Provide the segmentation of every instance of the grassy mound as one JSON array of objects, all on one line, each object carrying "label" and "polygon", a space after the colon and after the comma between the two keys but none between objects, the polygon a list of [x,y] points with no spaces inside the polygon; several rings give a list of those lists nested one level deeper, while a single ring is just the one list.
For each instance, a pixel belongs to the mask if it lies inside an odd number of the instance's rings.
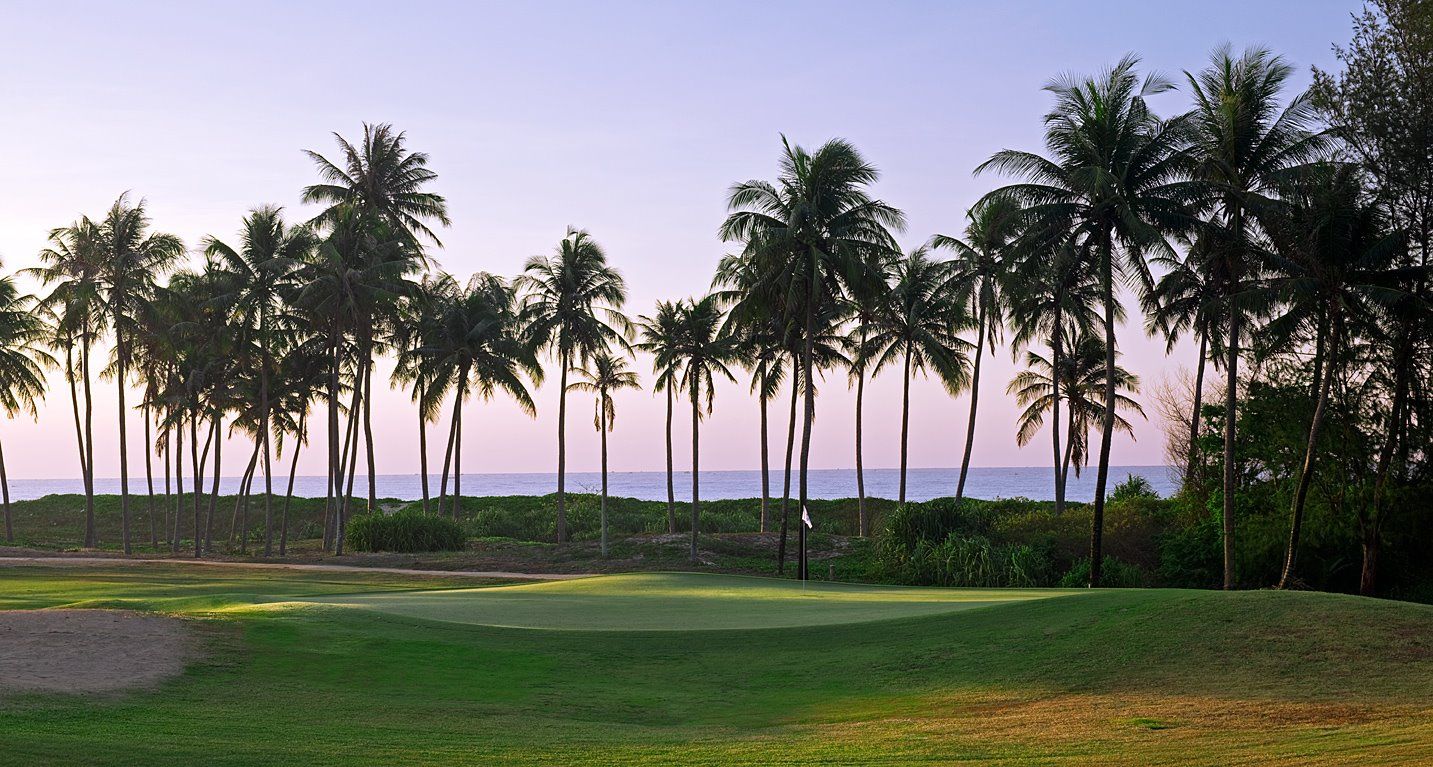
[{"label": "grassy mound", "polygon": [[[32,698],[0,704],[7,758],[23,764],[125,764],[664,764],[751,765],[812,763],[1159,764],[1407,764],[1433,761],[1433,607],[1312,593],[1107,590],[869,622],[715,631],[571,631],[518,629],[430,620],[369,609],[341,608],[305,600],[348,601],[353,593],[390,594],[457,587],[459,583],[364,574],[258,573],[174,567],[139,570],[0,568],[0,607],[43,607],[78,603],[166,610],[199,619],[208,629],[212,659],[158,690],[111,700]],[[550,601],[546,611],[661,613],[661,599],[689,596],[736,614],[772,601],[794,609],[800,599],[756,578],[716,582],[674,577],[653,580],[591,579],[526,590]],[[924,590],[856,591],[842,598],[898,605]],[[825,594],[805,598],[839,611]]]}]

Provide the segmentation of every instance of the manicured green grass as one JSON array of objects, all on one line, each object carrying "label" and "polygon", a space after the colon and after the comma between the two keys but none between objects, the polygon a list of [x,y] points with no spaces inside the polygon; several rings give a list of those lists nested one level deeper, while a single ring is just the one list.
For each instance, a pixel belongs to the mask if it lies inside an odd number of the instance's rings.
[{"label": "manicured green grass", "polygon": [[[466,583],[363,574],[259,573],[165,566],[107,569],[0,568],[0,607],[95,605],[169,611],[195,621],[209,645],[208,658],[162,688],[114,698],[23,697],[0,702],[0,763],[129,765],[780,764],[1230,764],[1406,764],[1433,761],[1433,608],[1325,594],[1264,592],[1100,591],[959,609],[962,599],[1000,597],[978,593],[876,588],[835,589],[804,595],[771,581],[707,576],[604,578],[518,588],[450,591]],[[646,621],[655,631],[587,631],[477,625],[510,609],[530,625],[608,627],[619,615]],[[774,606],[796,611],[795,628],[717,629]],[[393,613],[392,604],[430,606],[416,589],[449,589],[435,620]],[[703,605],[702,616],[662,614],[685,593]],[[942,604],[937,612],[871,621],[933,602]],[[386,590],[407,592],[371,601]]]}]

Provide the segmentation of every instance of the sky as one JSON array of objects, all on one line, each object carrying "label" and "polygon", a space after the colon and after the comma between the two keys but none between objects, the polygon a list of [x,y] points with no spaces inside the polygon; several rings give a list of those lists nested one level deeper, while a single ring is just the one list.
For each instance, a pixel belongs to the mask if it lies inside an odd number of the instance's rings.
[{"label": "sky", "polygon": [[[570,224],[589,230],[628,281],[628,314],[649,313],[655,301],[704,294],[718,259],[733,247],[717,238],[728,188],[740,180],[775,177],[781,136],[811,148],[835,136],[851,140],[883,173],[874,193],[908,214],[901,245],[915,248],[934,233],[961,234],[966,209],[1003,179],[971,172],[999,148],[1041,149],[1041,118],[1051,102],[1041,86],[1060,73],[1093,74],[1131,51],[1142,56],[1142,68],[1176,78],[1202,67],[1217,44],[1268,46],[1296,66],[1295,88],[1307,86],[1311,66],[1335,67],[1331,46],[1348,39],[1353,0],[1024,2],[402,3],[341,2],[89,3],[0,1],[0,262],[5,273],[34,265],[50,229],[102,211],[124,190],[144,199],[156,227],[196,246],[205,235],[234,238],[244,212],[261,204],[282,204],[294,221],[312,216],[299,191],[317,179],[304,148],[335,157],[333,132],[356,138],[363,122],[390,122],[430,159],[453,221],[434,257],[460,279],[480,270],[513,277],[529,255],[550,253]],[[554,471],[557,385],[535,391],[539,414],[530,420],[511,401],[471,402],[464,414],[464,472]],[[1135,311],[1118,336],[1125,366],[1142,378],[1150,418],[1113,442],[1114,464],[1163,464],[1163,435],[1151,392],[1193,367],[1195,349],[1146,337]],[[10,477],[61,478],[79,476],[67,397],[58,374],[39,418],[0,422]],[[1048,435],[1021,449],[1014,438],[1017,407],[1003,389],[1019,368],[1005,348],[985,357],[974,466],[1049,466]],[[968,395],[951,398],[931,379],[912,383],[911,466],[958,466],[969,410]],[[757,469],[757,404],[743,382],[719,387],[713,415],[702,426],[702,469]],[[643,391],[619,393],[609,459],[615,472],[662,469],[664,400]],[[417,418],[405,392],[383,388],[373,400],[378,472],[417,472]],[[811,465],[822,468],[853,467],[853,396],[839,372],[821,386]],[[900,376],[892,370],[866,387],[865,465],[898,465]],[[95,391],[96,475],[118,476],[114,383],[104,380]],[[599,466],[590,395],[575,394],[569,406],[569,467],[578,472]],[[678,467],[689,461],[689,414],[678,412],[675,440]],[[1151,104],[1165,116],[1187,108],[1187,91],[1156,96]],[[300,474],[323,473],[321,447],[300,456]],[[131,466],[141,457],[139,418],[131,416]],[[783,415],[773,406],[773,453]],[[650,384],[650,359],[634,363]]]}]

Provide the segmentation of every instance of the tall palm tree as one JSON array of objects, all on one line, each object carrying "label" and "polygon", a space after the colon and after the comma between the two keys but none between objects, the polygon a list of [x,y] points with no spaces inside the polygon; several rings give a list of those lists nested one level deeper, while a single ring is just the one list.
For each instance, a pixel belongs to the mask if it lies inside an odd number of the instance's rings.
[{"label": "tall palm tree", "polygon": [[879,172],[848,142],[835,138],[811,153],[782,138],[783,150],[777,182],[753,180],[733,185],[728,198],[729,214],[718,232],[724,241],[743,243],[743,255],[750,260],[753,276],[744,301],[779,301],[784,328],[799,329],[799,381],[805,383],[800,465],[800,502],[804,508],[809,496],[808,476],[812,426],[815,414],[815,389],[810,384],[816,368],[815,339],[824,333],[817,320],[835,316],[829,309],[845,291],[856,293],[879,278],[877,265],[896,247],[890,231],[904,228],[904,214],[870,195],[869,189],[879,178]]},{"label": "tall palm tree", "polygon": [[442,315],[442,326],[436,333],[437,344],[431,364],[434,369],[431,379],[438,382],[438,391],[450,388],[454,391],[453,412],[448,453],[452,455],[454,486],[452,513],[456,520],[461,508],[461,460],[463,404],[472,392],[487,401],[500,391],[506,393],[531,417],[537,412],[523,377],[540,384],[542,373],[533,346],[524,336],[518,317],[519,308],[514,291],[501,278],[481,272],[471,278],[465,289],[444,301],[446,309]]},{"label": "tall palm tree", "polygon": [[723,318],[718,296],[709,295],[698,300],[687,300],[680,307],[680,343],[675,354],[680,366],[679,383],[687,391],[692,409],[692,504],[690,556],[692,562],[698,562],[698,537],[700,529],[699,486],[700,422],[704,412],[709,415],[713,409],[716,379],[736,380],[729,367],[741,361],[742,351],[739,336],[722,333]]},{"label": "tall palm tree", "polygon": [[863,537],[870,535],[870,517],[867,507],[864,479],[863,432],[863,408],[867,373],[876,352],[872,344],[872,337],[890,309],[889,283],[893,277],[892,273],[899,258],[899,252],[893,252],[889,260],[878,261],[875,268],[879,270],[872,279],[859,286],[859,291],[847,297],[843,303],[851,326],[846,336],[848,367],[848,377],[855,386],[854,438],[858,510],[858,534]]},{"label": "tall palm tree", "polygon": [[1238,298],[1257,275],[1256,253],[1261,221],[1274,210],[1279,188],[1295,170],[1325,154],[1328,139],[1313,130],[1317,114],[1309,94],[1299,94],[1280,110],[1279,99],[1294,69],[1281,58],[1264,49],[1252,48],[1236,57],[1229,46],[1221,46],[1212,55],[1210,65],[1197,74],[1185,73],[1196,105],[1191,118],[1191,188],[1187,196],[1198,200],[1208,216],[1207,235],[1215,239],[1216,262],[1209,264],[1217,276],[1228,315],[1223,321],[1226,361],[1223,498],[1224,589],[1236,587],[1234,563],[1236,474],[1234,464],[1239,358],[1248,309]]},{"label": "tall palm tree", "polygon": [[[1007,388],[1007,393],[1015,396],[1017,404],[1024,408],[1017,420],[1017,444],[1024,447],[1043,426],[1048,412],[1052,429],[1060,429],[1056,398],[1062,396],[1067,406],[1066,447],[1057,470],[1064,476],[1072,467],[1077,477],[1088,462],[1088,436],[1090,429],[1104,420],[1105,358],[1102,342],[1098,336],[1087,334],[1073,337],[1070,341],[1070,350],[1057,366],[1040,354],[1029,350],[1026,355],[1026,369],[1017,374]],[[1118,365],[1115,372],[1117,390],[1115,428],[1133,437],[1133,425],[1118,411],[1126,411],[1144,417],[1144,412],[1138,403],[1123,392],[1138,393],[1139,379]]]},{"label": "tall palm tree", "polygon": [[371,385],[372,359],[382,339],[376,337],[377,326],[391,320],[398,298],[411,288],[403,279],[428,263],[422,247],[424,240],[441,245],[428,223],[450,225],[445,198],[426,189],[438,176],[428,166],[428,155],[408,150],[405,133],[395,131],[389,124],[363,124],[363,139],[357,147],[335,132],[334,136],[342,154],[341,162],[332,162],[317,152],[307,151],[320,175],[321,183],[304,188],[303,201],[327,206],[313,221],[326,229],[355,226],[361,230],[376,228],[380,240],[398,239],[391,247],[366,248],[362,238],[348,238],[349,250],[343,254],[351,263],[392,261],[383,290],[368,294],[375,301],[358,312],[355,325],[360,363],[360,387],[355,389],[355,401],[361,401],[367,455],[368,501],[371,511],[376,504],[376,486],[371,419]]},{"label": "tall palm tree", "polygon": [[594,426],[599,431],[601,446],[600,550],[603,557],[608,556],[609,540],[607,506],[608,490],[608,452],[607,435],[615,426],[616,407],[611,393],[623,389],[641,389],[636,373],[626,369],[626,359],[622,357],[602,353],[595,356],[586,367],[573,370],[580,379],[568,385],[571,390],[595,393]]},{"label": "tall palm tree", "polygon": [[[44,397],[46,387],[44,368],[53,366],[56,361],[42,348],[49,337],[50,330],[42,315],[33,311],[34,297],[21,294],[12,277],[0,276],[0,407],[9,419],[24,411],[37,417],[37,402]],[[14,538],[8,483],[4,460],[3,444],[0,444],[0,501],[3,505],[6,543],[12,543]]]},{"label": "tall palm tree", "polygon": [[970,324],[962,297],[951,290],[952,269],[950,263],[931,260],[927,247],[914,250],[894,265],[891,284],[885,306],[868,340],[873,353],[873,375],[892,365],[901,364],[902,398],[898,503],[905,504],[909,428],[910,384],[913,374],[931,370],[950,395],[958,394],[970,382],[970,365],[966,350],[972,345],[956,334]]},{"label": "tall palm tree", "polygon": [[460,288],[454,279],[446,273],[424,276],[415,290],[403,299],[390,334],[390,342],[397,356],[391,383],[398,386],[411,385],[413,390],[412,398],[417,407],[419,422],[420,479],[423,511],[428,514],[430,500],[427,436],[427,423],[437,420],[442,400],[441,392],[434,392],[432,357],[438,347],[444,308],[453,300]]},{"label": "tall palm tree", "polygon": [[672,429],[676,391],[680,374],[678,350],[681,346],[682,314],[680,302],[659,301],[652,316],[639,316],[638,324],[640,341],[634,347],[653,356],[654,390],[665,393],[665,445],[667,500],[667,525],[669,533],[676,533],[673,445]]},{"label": "tall palm tree", "polygon": [[1292,503],[1289,539],[1278,588],[1289,588],[1297,584],[1296,566],[1305,506],[1314,471],[1318,446],[1333,383],[1349,365],[1349,327],[1364,317],[1376,317],[1405,297],[1394,274],[1401,239],[1390,232],[1387,211],[1366,193],[1355,167],[1333,164],[1316,167],[1295,177],[1281,193],[1284,209],[1264,218],[1264,227],[1272,244],[1271,277],[1255,287],[1256,303],[1276,303],[1281,311],[1264,329],[1275,348],[1296,346],[1310,330],[1315,334],[1314,381],[1315,399],[1306,445]]},{"label": "tall palm tree", "polygon": [[[93,471],[93,414],[91,350],[104,328],[105,316],[98,275],[101,245],[101,228],[85,216],[70,225],[54,229],[49,233],[48,246],[39,253],[41,265],[28,271],[52,290],[41,299],[38,309],[53,319],[57,350],[63,351],[65,375],[69,387],[79,459],[85,490],[84,544],[87,549],[98,545],[94,508]],[[83,424],[81,413],[81,389],[83,394]]]},{"label": "tall palm tree", "polygon": [[966,438],[956,490],[956,501],[962,499],[973,449],[979,398],[980,373],[984,347],[989,346],[993,354],[1000,340],[1006,310],[1001,291],[1009,269],[1008,251],[1019,230],[1020,212],[1018,203],[1009,197],[997,196],[984,200],[969,211],[963,239],[938,234],[931,239],[930,248],[952,250],[953,288],[964,296],[969,314],[976,318],[976,338],[970,385],[971,398]]},{"label": "tall palm tree", "polygon": [[266,206],[254,209],[242,222],[240,247],[235,248],[212,236],[203,241],[205,252],[227,273],[230,291],[220,298],[246,336],[252,338],[258,352],[255,367],[259,371],[256,431],[265,483],[264,508],[265,530],[264,556],[271,556],[273,547],[272,460],[270,419],[272,402],[270,374],[276,363],[273,352],[281,324],[288,321],[282,298],[289,290],[287,283],[297,267],[316,244],[309,228],[288,226],[283,220],[281,207]]},{"label": "tall palm tree", "polygon": [[560,543],[568,538],[565,502],[566,441],[565,430],[567,379],[569,369],[586,363],[612,347],[627,348],[632,331],[630,321],[619,311],[626,298],[626,287],[622,276],[608,264],[605,252],[588,232],[570,227],[552,256],[534,256],[528,260],[514,285],[525,294],[522,317],[534,343],[551,351],[559,365],[558,454],[556,539]]},{"label": "tall palm tree", "polygon": [[1183,150],[1188,142],[1189,120],[1184,116],[1165,121],[1154,116],[1145,97],[1172,89],[1172,82],[1153,74],[1141,81],[1135,70],[1139,59],[1129,56],[1095,78],[1062,77],[1045,86],[1055,97],[1055,105],[1045,118],[1045,139],[1050,158],[1024,151],[1002,150],[977,169],[1013,174],[1026,180],[993,193],[1020,201],[1030,217],[1052,217],[1075,224],[1092,268],[1101,277],[1106,361],[1106,400],[1094,500],[1090,551],[1091,585],[1098,586],[1101,574],[1103,519],[1111,442],[1115,428],[1116,284],[1125,282],[1144,292],[1152,289],[1153,280],[1144,256],[1171,250],[1164,235],[1187,226],[1187,214],[1181,194],[1188,163]]}]

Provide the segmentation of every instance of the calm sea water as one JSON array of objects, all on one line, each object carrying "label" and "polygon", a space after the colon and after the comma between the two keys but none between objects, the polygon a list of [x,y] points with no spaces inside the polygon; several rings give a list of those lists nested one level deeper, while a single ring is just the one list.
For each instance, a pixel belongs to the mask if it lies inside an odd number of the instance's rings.
[{"label": "calm sea water", "polygon": [[[1039,467],[986,467],[969,469],[966,495],[985,499],[1019,497],[1041,500],[1053,499],[1052,469]],[[556,476],[550,473],[463,474],[463,494],[473,496],[542,495],[556,491]],[[705,500],[760,497],[760,471],[702,471],[700,493]],[[666,500],[665,472],[658,471],[609,473],[610,494],[649,500]],[[913,501],[953,495],[958,477],[958,468],[909,469],[906,495]],[[847,469],[812,470],[809,480],[812,498],[854,498],[856,491],[855,471]],[[1178,489],[1178,478],[1168,466],[1111,466],[1111,488],[1131,475],[1145,477],[1161,495],[1170,495]],[[48,494],[84,492],[81,481],[73,479],[50,480],[12,479],[9,486],[13,500],[34,499]],[[415,499],[422,497],[419,475],[377,475],[377,492],[380,497]],[[897,498],[900,473],[895,469],[869,469],[864,473],[867,496]],[[1095,473],[1092,467],[1079,478],[1069,478],[1067,496],[1072,501],[1088,501],[1093,498]],[[570,472],[566,478],[569,492],[599,492],[601,475],[595,472]],[[297,496],[321,497],[326,493],[324,476],[299,476],[294,484]],[[675,472],[676,497],[680,500],[690,499],[691,472]],[[118,478],[96,478],[96,493],[118,494]],[[235,493],[240,482],[236,476],[221,479],[221,493]],[[781,496],[783,475],[775,470],[771,475],[771,495]],[[143,475],[129,481],[132,494],[146,491]],[[364,494],[367,480],[360,475],[355,483],[355,493]],[[287,476],[275,478],[275,491],[283,493]],[[430,479],[431,493],[437,494],[438,477]]]}]

